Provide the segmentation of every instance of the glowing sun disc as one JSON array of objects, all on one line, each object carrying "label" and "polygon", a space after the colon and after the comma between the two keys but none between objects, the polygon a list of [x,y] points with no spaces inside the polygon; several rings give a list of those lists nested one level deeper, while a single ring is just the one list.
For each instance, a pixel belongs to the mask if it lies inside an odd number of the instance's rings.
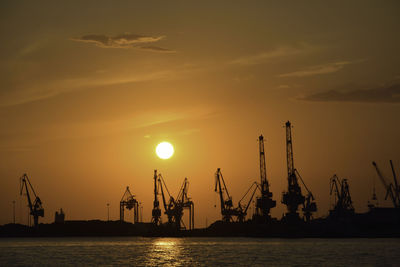
[{"label": "glowing sun disc", "polygon": [[174,153],[174,149],[172,145],[168,142],[161,142],[161,143],[157,145],[156,149],[156,153],[159,158],[163,159],[167,159],[171,157]]}]

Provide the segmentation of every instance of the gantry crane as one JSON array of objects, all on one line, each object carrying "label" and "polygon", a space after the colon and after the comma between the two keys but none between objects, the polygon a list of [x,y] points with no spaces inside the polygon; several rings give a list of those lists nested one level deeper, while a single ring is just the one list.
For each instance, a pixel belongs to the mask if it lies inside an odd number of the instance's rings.
[{"label": "gantry crane", "polygon": [[266,162],[265,158],[264,145],[264,139],[261,134],[259,137],[259,146],[260,180],[260,186],[261,196],[256,198],[256,212],[254,218],[256,221],[263,222],[268,222],[271,218],[270,213],[270,209],[276,207],[276,201],[272,199],[272,193],[269,189],[269,183],[267,179]]},{"label": "gantry crane", "polygon": [[135,197],[130,191],[129,186],[127,186],[125,192],[122,197],[120,203],[120,221],[123,222],[124,220],[124,214],[125,208],[129,210],[133,209],[134,211],[134,223],[138,223],[139,221],[139,203],[135,198]]},{"label": "gantry crane", "polygon": [[385,201],[389,196],[395,208],[400,208],[400,190],[397,179],[394,169],[392,161],[390,160],[391,167],[392,169],[394,182],[394,186],[392,183],[387,183],[387,181],[384,177],[378,166],[376,162],[372,162],[373,166],[374,166],[379,177],[386,190],[386,192]]},{"label": "gantry crane", "polygon": [[[288,211],[285,215],[285,220],[290,221],[297,221],[300,219],[297,211],[299,205],[303,205],[303,211],[307,221],[311,218],[311,213],[316,211],[316,204],[313,196],[306,186],[303,180],[294,167],[293,154],[292,141],[291,128],[291,124],[288,120],[285,125],[286,129],[286,144],[287,166],[288,184],[288,188],[287,192],[284,192],[282,196],[282,203],[286,205]],[[303,196],[300,186],[298,182],[298,177],[300,178],[304,185],[308,193],[307,197]]]},{"label": "gantry crane", "polygon": [[330,212],[330,217],[345,217],[354,214],[354,207],[353,207],[348,183],[346,178],[341,180],[336,174],[330,179],[330,195],[334,194],[335,199],[335,203],[333,208]]},{"label": "gantry crane", "polygon": [[[44,217],[44,210],[42,206],[42,202],[38,196],[37,196],[31,183],[27,175],[28,174],[23,174],[23,175],[20,179],[20,195],[24,194],[23,193],[24,187],[28,202],[28,206],[30,210],[30,215],[32,215],[34,219],[34,226],[37,227],[38,225],[38,217]],[[34,201],[32,203],[30,192],[29,194],[30,189],[32,192],[34,197]],[[29,189],[28,187],[29,184]]]},{"label": "gantry crane", "polygon": [[[252,184],[238,203],[238,207],[235,208],[233,205],[232,197],[230,196],[224,179],[220,168],[218,168],[215,174],[215,192],[219,193],[221,212],[223,222],[242,222],[245,220],[247,213],[249,207],[257,189],[259,188],[256,182]],[[241,202],[244,201],[249,192],[252,192],[248,201],[244,206]]]}]

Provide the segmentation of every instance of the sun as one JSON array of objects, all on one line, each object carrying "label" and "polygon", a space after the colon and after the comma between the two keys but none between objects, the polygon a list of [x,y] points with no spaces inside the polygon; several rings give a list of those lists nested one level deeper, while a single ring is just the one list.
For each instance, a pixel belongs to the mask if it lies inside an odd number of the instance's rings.
[{"label": "sun", "polygon": [[169,159],[174,153],[174,149],[172,145],[168,142],[162,142],[158,144],[156,148],[156,153],[159,158],[164,159]]}]

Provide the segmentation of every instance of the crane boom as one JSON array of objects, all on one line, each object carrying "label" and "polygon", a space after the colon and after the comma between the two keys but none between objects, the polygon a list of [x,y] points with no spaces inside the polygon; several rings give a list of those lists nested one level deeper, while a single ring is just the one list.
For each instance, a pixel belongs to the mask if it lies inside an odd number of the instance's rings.
[{"label": "crane boom", "polygon": [[[20,179],[20,195],[24,194],[23,193],[24,188],[25,190],[28,202],[28,206],[30,210],[30,215],[32,215],[34,219],[34,226],[37,227],[38,225],[38,217],[44,217],[44,210],[42,206],[42,202],[40,198],[37,196],[35,191],[27,175],[28,174],[23,174],[23,175]],[[29,191],[29,187],[32,192],[34,197],[34,201],[32,203],[32,201]]]},{"label": "crane boom", "polygon": [[177,197],[176,199],[177,199],[173,213],[174,214],[175,224],[178,230],[181,229],[181,222],[184,227],[184,229],[186,228],[182,219],[183,215],[183,211],[185,208],[189,209],[189,229],[194,229],[194,204],[188,196],[188,192],[189,184],[188,179],[185,177]]},{"label": "crane boom", "polygon": [[254,188],[252,192],[251,196],[248,201],[243,211],[245,217],[247,213],[247,211],[252,201],[257,190],[258,188],[259,190],[259,186],[255,181],[249,188],[244,195],[239,201],[238,206],[241,207],[241,203],[251,190],[254,186]]},{"label": "crane boom", "polygon": [[396,198],[398,199],[400,205],[400,190],[397,179],[393,164],[392,160],[390,160],[391,170],[392,168],[393,177],[395,185],[394,191],[395,191]]},{"label": "crane boom", "polygon": [[[392,183],[388,184],[382,173],[379,168],[376,162],[373,161],[372,164],[374,166],[379,177],[386,190],[386,194],[385,199],[389,196],[392,201],[394,207],[396,208],[400,208],[400,200],[398,190],[399,192],[399,188],[395,188]],[[397,180],[394,173],[394,177],[396,183],[397,181]]]},{"label": "crane boom", "polygon": [[[161,193],[163,202],[164,210],[167,212],[169,206],[173,205],[175,201],[171,195],[170,194],[167,187],[166,187],[165,183],[161,174],[158,175],[158,180],[159,186]],[[166,190],[168,194],[169,198],[169,202],[168,204],[165,197],[164,188],[165,187]],[[162,185],[164,184],[164,186]]]},{"label": "crane boom", "polygon": [[[233,208],[233,204],[231,196],[230,196],[226,185],[220,168],[218,168],[215,174],[216,183],[215,184],[215,193],[216,191],[219,195],[220,199],[221,212],[223,219],[223,221],[228,222],[232,221],[233,219],[232,217],[236,215],[237,211]],[[224,195],[224,191],[226,195],[226,200],[224,196]]]},{"label": "crane boom", "polygon": [[[215,174],[215,192],[218,192],[220,200],[221,215],[222,214],[224,214],[225,203],[224,199],[222,186],[221,183],[222,178],[223,180],[222,174],[220,170],[220,168],[218,168],[216,173]],[[225,192],[227,192],[226,189]],[[229,194],[228,197],[229,199]]]},{"label": "crane boom", "polygon": [[[172,197],[163,178],[160,173],[158,176],[158,183],[159,191],[161,191],[163,205],[164,207],[164,212],[167,216],[169,225],[175,227],[176,230],[180,230],[186,228],[182,220],[183,214],[183,209],[189,209],[189,229],[194,229],[194,204],[188,196],[189,183],[187,178],[185,178],[181,186],[176,198]],[[167,203],[166,197],[170,197]],[[183,225],[183,228],[180,226]]]}]

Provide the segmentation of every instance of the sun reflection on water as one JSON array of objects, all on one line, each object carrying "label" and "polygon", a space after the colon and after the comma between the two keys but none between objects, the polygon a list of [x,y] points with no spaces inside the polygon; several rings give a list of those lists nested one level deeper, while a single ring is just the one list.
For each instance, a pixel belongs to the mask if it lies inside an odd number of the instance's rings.
[{"label": "sun reflection on water", "polygon": [[146,258],[147,262],[146,265],[155,266],[165,265],[170,266],[181,266],[191,262],[189,255],[185,255],[182,246],[182,239],[172,238],[158,238],[160,239],[155,239],[150,248]]}]

